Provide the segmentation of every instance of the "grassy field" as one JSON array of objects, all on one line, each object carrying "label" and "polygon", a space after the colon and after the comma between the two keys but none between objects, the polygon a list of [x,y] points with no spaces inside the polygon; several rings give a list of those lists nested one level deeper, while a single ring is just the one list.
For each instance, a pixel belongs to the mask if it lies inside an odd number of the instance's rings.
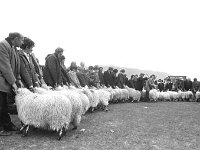
[{"label": "grassy field", "polygon": [[[8,137],[0,137],[0,149],[11,150],[20,150],[24,149],[31,150],[57,150],[61,149],[66,150],[124,150],[176,150],[194,150],[192,149],[200,150],[200,103],[192,102],[160,102],[156,103],[135,103],[111,104],[108,112],[97,111],[93,113],[88,113],[83,119],[79,127],[76,131],[69,130],[65,136],[59,141],[56,140],[58,134],[48,131],[38,130],[30,132],[29,136],[23,138],[19,135],[13,133],[13,135]],[[17,116],[12,116],[13,121],[19,128],[20,124]]]}]

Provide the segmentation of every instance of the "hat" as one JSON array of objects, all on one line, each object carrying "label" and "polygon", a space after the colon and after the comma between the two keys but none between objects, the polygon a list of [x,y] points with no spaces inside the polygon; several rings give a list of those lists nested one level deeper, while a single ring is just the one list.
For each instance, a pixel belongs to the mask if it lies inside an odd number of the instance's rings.
[{"label": "hat", "polygon": [[55,49],[56,54],[57,53],[65,51],[63,50],[65,49],[59,47]]},{"label": "hat", "polygon": [[88,68],[89,70],[93,70],[95,68],[93,66],[89,66]]},{"label": "hat", "polygon": [[116,69],[114,69],[113,72],[116,73],[119,71]]},{"label": "hat", "polygon": [[99,66],[97,65],[96,64],[93,68],[94,70],[99,69]]},{"label": "hat", "polygon": [[108,70],[113,70],[113,67],[109,67]]},{"label": "hat", "polygon": [[145,75],[144,73],[140,73],[140,76]]},{"label": "hat", "polygon": [[121,69],[120,72],[124,73],[126,71],[123,69]]},{"label": "hat", "polygon": [[99,69],[103,69],[103,67],[99,67]]},{"label": "hat", "polygon": [[11,39],[15,39],[17,36],[17,38],[21,38],[22,37],[23,39],[23,35],[19,34],[21,33],[16,32],[13,32],[9,33],[9,38]]}]

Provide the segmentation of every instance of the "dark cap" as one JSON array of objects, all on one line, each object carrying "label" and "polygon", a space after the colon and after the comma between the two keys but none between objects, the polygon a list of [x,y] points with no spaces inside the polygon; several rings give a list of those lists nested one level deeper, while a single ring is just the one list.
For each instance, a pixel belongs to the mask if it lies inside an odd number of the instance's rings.
[{"label": "dark cap", "polygon": [[140,73],[140,76],[145,75],[144,73]]},{"label": "dark cap", "polygon": [[56,54],[57,53],[65,51],[63,50],[65,49],[59,47],[55,49]]},{"label": "dark cap", "polygon": [[7,36],[11,39],[15,39],[16,37],[21,38],[23,38],[23,35],[17,32],[13,32],[9,33],[9,36]]},{"label": "dark cap", "polygon": [[109,67],[108,70],[113,70],[113,67]]},{"label": "dark cap", "polygon": [[125,70],[123,69],[121,69],[120,72],[125,73]]},{"label": "dark cap", "polygon": [[89,66],[88,68],[89,70],[93,70],[95,68],[93,66]]},{"label": "dark cap", "polygon": [[116,69],[114,69],[113,72],[116,73],[119,71]]},{"label": "dark cap", "polygon": [[93,69],[95,70],[99,69],[99,66],[97,65],[95,65]]}]

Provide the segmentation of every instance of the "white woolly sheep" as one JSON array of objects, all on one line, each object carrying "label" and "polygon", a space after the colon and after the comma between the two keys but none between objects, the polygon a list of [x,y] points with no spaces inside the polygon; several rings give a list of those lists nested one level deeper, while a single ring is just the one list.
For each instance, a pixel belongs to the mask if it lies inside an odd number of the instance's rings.
[{"label": "white woolly sheep", "polygon": [[151,89],[149,92],[149,97],[150,101],[158,101],[159,96],[159,92],[155,89]]},{"label": "white woolly sheep", "polygon": [[76,94],[78,93],[72,90],[67,90],[61,87],[58,88],[55,88],[55,92],[54,90],[53,93],[59,94],[64,96],[68,98],[71,102],[72,107],[71,120],[72,125],[74,126],[73,129],[77,129],[77,128],[81,121],[81,117],[83,112],[82,110],[83,106],[82,108],[82,102],[79,96],[79,94]]},{"label": "white woolly sheep", "polygon": [[111,93],[105,90],[101,89],[99,89],[98,91],[97,89],[99,96],[99,100],[100,104],[104,107],[102,109],[106,111],[108,111],[108,108],[107,107],[109,103],[111,97]]},{"label": "white woolly sheep", "polygon": [[197,102],[200,100],[200,91],[197,91],[195,95],[195,98]]},{"label": "white woolly sheep", "polygon": [[169,93],[171,101],[177,101],[179,99],[179,95],[178,92],[174,91],[166,91]]},{"label": "white woolly sheep", "polygon": [[167,92],[163,92],[163,91],[159,93],[159,100],[164,101],[168,101],[166,100],[170,101],[170,94]]},{"label": "white woolly sheep", "polygon": [[191,101],[193,101],[193,96],[194,98],[192,91],[186,91],[186,98],[185,96],[186,100]]},{"label": "white woolly sheep", "polygon": [[30,92],[28,89],[24,88],[20,88],[19,90],[18,88],[17,94],[15,98],[18,114],[19,119],[23,122],[24,126],[20,129],[20,132],[22,132],[26,129],[25,134],[22,135],[25,136],[28,134],[29,127],[30,125],[38,128],[51,129],[49,130],[59,131],[59,138],[60,140],[64,129],[68,129],[71,120],[72,106],[70,101],[65,96],[54,94],[39,94]]}]

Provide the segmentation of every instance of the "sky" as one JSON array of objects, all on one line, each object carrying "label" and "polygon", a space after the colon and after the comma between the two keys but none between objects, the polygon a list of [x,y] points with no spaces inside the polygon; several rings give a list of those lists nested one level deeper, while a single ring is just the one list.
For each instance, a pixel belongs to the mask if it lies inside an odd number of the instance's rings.
[{"label": "sky", "polygon": [[200,0],[16,0],[3,0],[0,4],[0,14],[1,18],[0,29],[0,40],[3,40],[11,32],[19,32],[25,36],[31,38],[35,43],[34,52],[41,64],[45,64],[45,58],[48,54],[53,53],[57,47],[62,47],[66,58],[65,65],[68,67],[73,60],[79,65],[81,61],[85,62],[86,66],[95,65],[114,65],[122,67],[136,68],[141,69],[165,72],[174,75],[185,75],[191,78],[197,77],[200,81],[199,57],[200,58]]}]

